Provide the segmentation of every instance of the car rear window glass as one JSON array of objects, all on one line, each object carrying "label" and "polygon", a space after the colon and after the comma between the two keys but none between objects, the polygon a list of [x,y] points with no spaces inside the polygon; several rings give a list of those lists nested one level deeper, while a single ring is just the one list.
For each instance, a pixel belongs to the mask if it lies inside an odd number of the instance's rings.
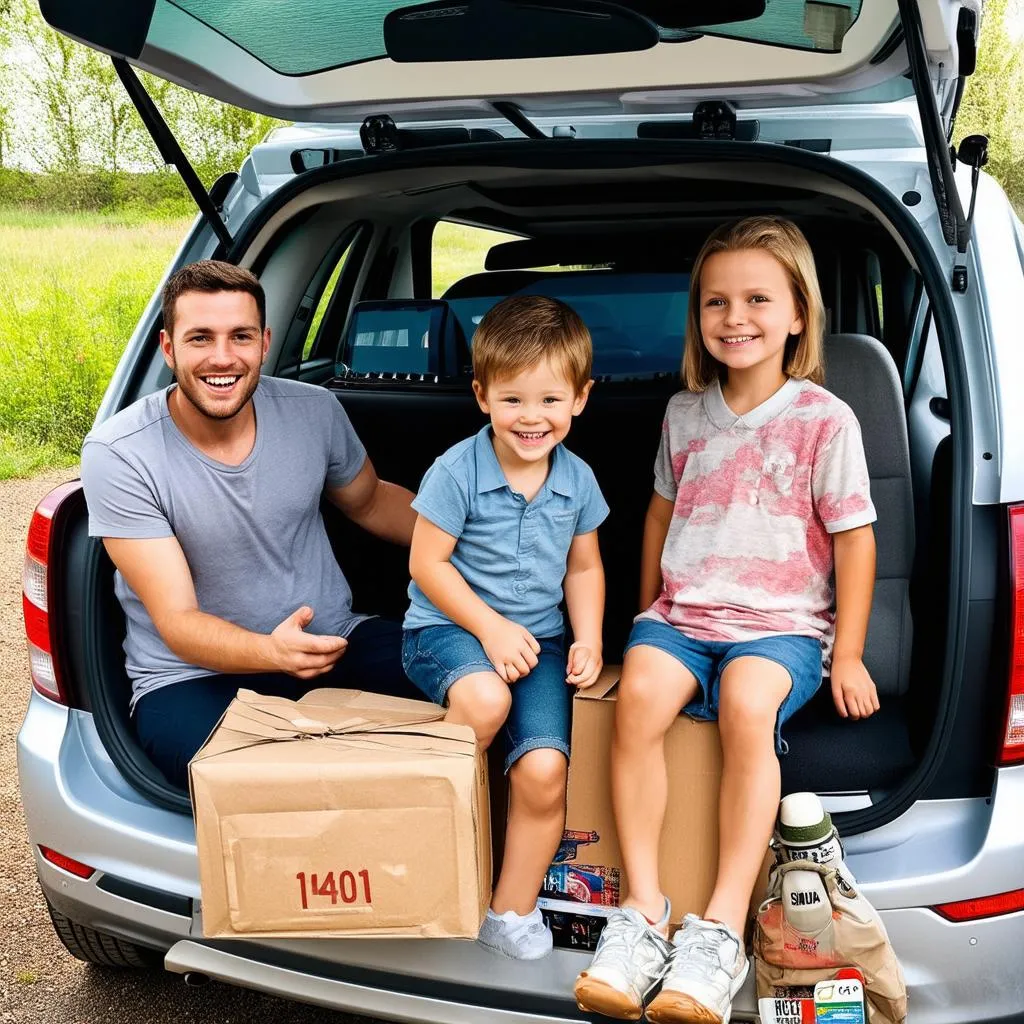
[{"label": "car rear window glass", "polygon": [[[226,37],[276,71],[288,75],[311,74],[332,68],[385,57],[382,23],[387,13],[410,5],[389,0],[263,0],[165,0]],[[812,0],[773,0],[757,18],[720,25],[711,24],[692,29],[663,31],[662,38],[678,38],[698,33],[753,41],[795,49],[825,52],[840,52],[844,36],[859,16],[862,0],[823,3]]]},{"label": "car rear window glass", "polygon": [[484,270],[486,255],[491,248],[500,243],[516,240],[519,236],[502,233],[489,229],[442,220],[436,224],[433,231],[431,247],[431,280],[433,298],[439,298],[457,280]]}]

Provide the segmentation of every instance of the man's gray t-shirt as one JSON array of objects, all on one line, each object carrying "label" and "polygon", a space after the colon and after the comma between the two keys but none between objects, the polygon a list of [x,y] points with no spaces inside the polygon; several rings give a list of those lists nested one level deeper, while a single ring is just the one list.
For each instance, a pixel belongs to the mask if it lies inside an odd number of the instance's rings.
[{"label": "man's gray t-shirt", "polygon": [[[166,401],[172,388],[147,396],[95,428],[84,440],[81,474],[88,507],[90,536],[118,538],[177,538],[192,572],[199,609],[254,632],[267,634],[303,604],[315,609],[309,633],[345,636],[365,617],[352,613],[350,588],[333,554],[319,507],[322,491],[351,483],[363,466],[367,454],[336,397],[320,387],[263,376],[253,396],[257,435],[252,452],[238,467],[210,459],[189,442],[173,422]],[[184,662],[167,648],[141,602],[117,572],[114,586],[127,618],[126,667],[133,684],[132,708],[142,694],[172,683],[211,674],[211,670]]]}]

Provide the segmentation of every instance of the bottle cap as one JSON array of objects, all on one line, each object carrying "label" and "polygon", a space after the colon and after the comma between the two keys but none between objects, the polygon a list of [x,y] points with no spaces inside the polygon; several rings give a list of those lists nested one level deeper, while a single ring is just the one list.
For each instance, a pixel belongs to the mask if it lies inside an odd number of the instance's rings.
[{"label": "bottle cap", "polygon": [[788,795],[781,801],[779,815],[779,832],[783,842],[796,843],[821,841],[831,833],[832,825],[830,816],[824,809],[819,798],[812,792],[801,792]]}]

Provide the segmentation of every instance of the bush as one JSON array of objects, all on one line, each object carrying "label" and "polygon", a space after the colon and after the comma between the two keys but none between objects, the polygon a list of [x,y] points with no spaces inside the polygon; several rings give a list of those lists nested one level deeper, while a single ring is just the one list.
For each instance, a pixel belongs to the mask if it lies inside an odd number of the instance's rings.
[{"label": "bush", "polygon": [[38,174],[0,167],[0,204],[3,208],[75,214],[86,212],[144,214],[150,218],[177,218],[195,215],[196,206],[176,171],[172,170],[146,173],[113,172],[98,170],[80,174],[62,173]]}]

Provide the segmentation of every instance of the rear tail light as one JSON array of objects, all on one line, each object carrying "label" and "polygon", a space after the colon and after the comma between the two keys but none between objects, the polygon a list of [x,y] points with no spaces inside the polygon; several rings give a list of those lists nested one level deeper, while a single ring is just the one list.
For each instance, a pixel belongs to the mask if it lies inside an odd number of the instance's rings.
[{"label": "rear tail light", "polygon": [[1010,652],[1009,693],[998,761],[1001,766],[1024,762],[1024,505],[1017,505],[1009,508],[1009,537],[1011,589]]},{"label": "rear tail light", "polygon": [[80,482],[74,481],[59,486],[44,497],[33,513],[28,532],[23,580],[23,609],[33,685],[43,695],[61,703],[68,703],[62,682],[52,612],[53,581],[51,567],[53,560],[53,522],[56,512],[65,500],[80,489]]},{"label": "rear tail light", "polygon": [[958,922],[970,921],[1024,911],[1024,889],[1018,889],[1013,891],[970,900],[966,900],[938,905],[933,908],[937,913],[951,921]]}]

